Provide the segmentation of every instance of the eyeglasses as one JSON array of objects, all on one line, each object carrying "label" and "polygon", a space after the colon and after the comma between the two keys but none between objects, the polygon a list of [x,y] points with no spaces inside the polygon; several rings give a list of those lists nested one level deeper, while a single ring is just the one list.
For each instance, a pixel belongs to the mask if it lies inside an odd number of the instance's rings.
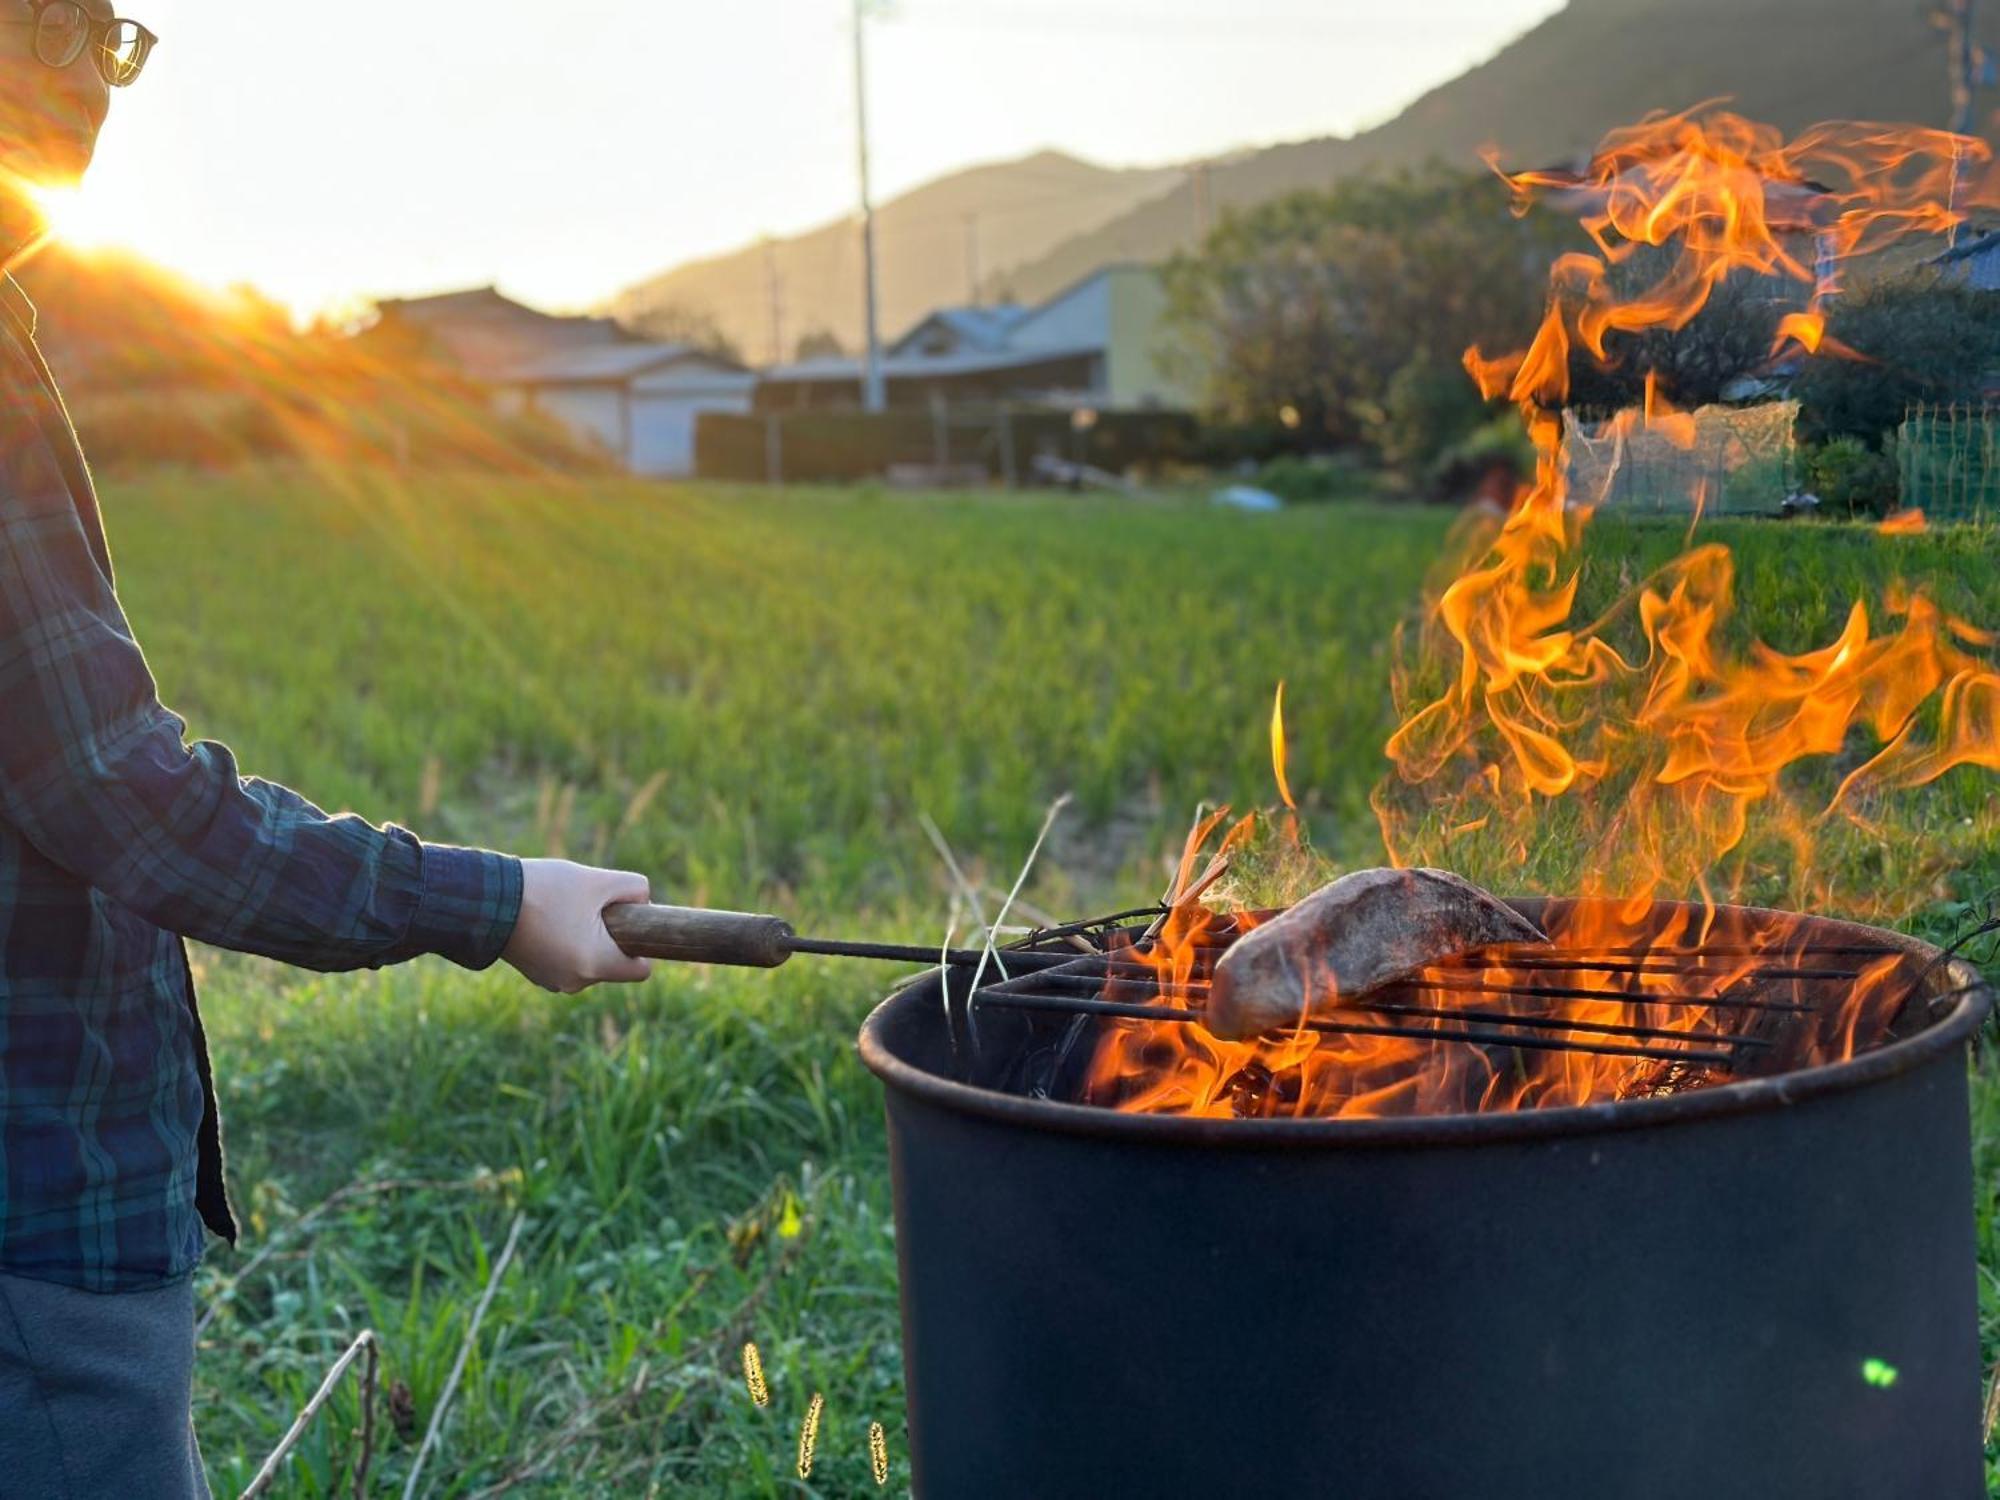
[{"label": "eyeglasses", "polygon": [[39,61],[52,69],[68,68],[94,45],[96,66],[107,84],[114,87],[127,87],[137,79],[159,38],[139,22],[123,19],[97,20],[76,0],[26,0],[35,9],[35,16],[1,23],[33,26],[35,53]]}]

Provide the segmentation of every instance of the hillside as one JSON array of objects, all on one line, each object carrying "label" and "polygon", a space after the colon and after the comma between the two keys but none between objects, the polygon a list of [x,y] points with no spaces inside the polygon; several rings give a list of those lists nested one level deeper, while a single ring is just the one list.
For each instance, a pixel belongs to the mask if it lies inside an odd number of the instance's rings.
[{"label": "hillside", "polygon": [[[1000,270],[1042,257],[1077,234],[1086,234],[1157,194],[1179,174],[1170,169],[1112,170],[1051,151],[1018,160],[975,167],[941,178],[877,207],[882,332],[891,337],[937,305],[969,301],[968,216],[975,216],[981,280],[990,286]],[[782,354],[789,358],[801,335],[828,330],[851,349],[863,338],[859,234],[852,219],[842,219],[795,237],[760,245],[679,267],[619,294],[610,311],[629,321],[656,307],[676,307],[707,312],[748,358],[762,362],[771,354],[770,274],[774,262],[782,299]]]},{"label": "hillside", "polygon": [[[1208,175],[1217,206],[1249,204],[1361,170],[1413,166],[1432,158],[1475,165],[1482,145],[1495,144],[1516,165],[1556,159],[1587,148],[1607,130],[1656,108],[1677,108],[1725,96],[1743,113],[1792,129],[1830,118],[1869,118],[1943,125],[1947,114],[1944,39],[1918,0],[1572,0],[1568,6],[1481,65],[1424,95],[1391,121],[1358,136],[1281,145],[1216,165]],[[1155,260],[1192,242],[1196,220],[1191,186],[1183,180],[1142,206],[1012,271],[1007,283],[1023,299],[1044,296],[1098,265],[1121,259]],[[2000,16],[1987,6],[1979,27],[1988,48],[2000,49]]]},{"label": "hillside", "polygon": [[[1836,116],[1943,124],[1946,112],[1944,36],[1929,23],[1925,0],[1574,0],[1481,65],[1422,96],[1393,120],[1355,137],[1318,139],[1229,154],[1209,164],[1209,190],[1214,206],[1246,205],[1362,170],[1415,165],[1432,158],[1473,166],[1487,143],[1516,163],[1556,159],[1589,147],[1605,130],[1652,110],[1728,96],[1742,111],[1792,129]],[[1025,300],[1038,300],[1110,261],[1156,260],[1194,241],[1198,218],[1191,175],[1180,169],[1110,171],[1052,152],[955,174],[897,199],[879,214],[884,333],[891,337],[931,307],[966,299],[965,214],[979,213],[983,284]],[[852,348],[860,333],[859,236],[844,220],[773,246],[784,294],[786,355],[802,333],[828,327]],[[627,315],[661,302],[709,309],[752,359],[768,355],[771,329],[765,252],[754,247],[671,271],[617,298],[613,310]],[[1988,47],[2000,52],[2000,8],[1984,7],[1980,26]]]}]

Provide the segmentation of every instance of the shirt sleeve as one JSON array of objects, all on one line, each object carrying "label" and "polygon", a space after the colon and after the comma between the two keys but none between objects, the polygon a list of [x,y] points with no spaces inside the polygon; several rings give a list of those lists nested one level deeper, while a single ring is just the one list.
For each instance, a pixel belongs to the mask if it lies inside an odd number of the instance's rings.
[{"label": "shirt sleeve", "polygon": [[0,789],[0,815],[46,858],[159,927],[205,942],[321,970],[375,967],[434,952],[474,970],[497,960],[520,914],[520,861],[496,853],[423,843],[404,829],[326,813],[289,789],[241,775],[229,750],[212,742],[187,743],[184,722],[159,703],[155,683],[34,415],[12,391],[0,403]]}]

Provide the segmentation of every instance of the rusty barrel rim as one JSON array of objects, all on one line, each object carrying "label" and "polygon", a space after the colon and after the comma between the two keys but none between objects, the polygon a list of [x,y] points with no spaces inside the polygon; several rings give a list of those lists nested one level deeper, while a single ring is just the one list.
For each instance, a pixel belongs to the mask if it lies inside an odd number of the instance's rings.
[{"label": "rusty barrel rim", "polygon": [[[929,984],[911,985],[879,1003],[862,1024],[857,1046],[864,1064],[889,1088],[941,1108],[1023,1128],[1130,1142],[1225,1148],[1434,1146],[1522,1141],[1673,1124],[1789,1106],[1875,1084],[1915,1069],[1968,1044],[1993,1005],[1994,994],[1974,967],[1954,958],[1938,966],[1944,981],[1932,994],[1957,994],[1950,1010],[1920,1032],[1844,1061],[1657,1098],[1544,1109],[1353,1119],[1214,1119],[1127,1112],[1096,1106],[1011,1095],[947,1079],[903,1059],[884,1041],[884,1033],[929,993]],[[1903,934],[1862,924],[1751,907],[1727,907],[1730,913],[1808,921],[1827,937],[1894,947],[1926,960],[1941,958],[1940,949]],[[1513,902],[1538,911],[1542,901]]]}]

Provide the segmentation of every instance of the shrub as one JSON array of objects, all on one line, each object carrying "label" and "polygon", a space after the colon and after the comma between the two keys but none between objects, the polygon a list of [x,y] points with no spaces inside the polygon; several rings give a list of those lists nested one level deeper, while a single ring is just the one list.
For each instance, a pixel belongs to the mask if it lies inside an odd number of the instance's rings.
[{"label": "shrub", "polygon": [[1305,457],[1287,455],[1269,460],[1259,468],[1252,482],[1289,503],[1312,503],[1354,498],[1367,490],[1365,468],[1357,458],[1347,455],[1322,455]]},{"label": "shrub", "polygon": [[1489,499],[1504,506],[1511,503],[1516,486],[1533,474],[1536,453],[1518,416],[1510,412],[1490,419],[1436,456],[1428,473],[1424,489],[1430,498],[1445,503],[1464,503],[1476,499]]},{"label": "shrub", "polygon": [[1802,469],[1807,488],[1832,510],[1857,515],[1884,515],[1897,508],[1900,500],[1898,467],[1892,446],[1878,452],[1857,436],[1842,436],[1802,452]]},{"label": "shrub", "polygon": [[1875,283],[1833,301],[1827,333],[1862,357],[1823,355],[1806,361],[1792,388],[1800,404],[1796,433],[1802,443],[1819,444],[1853,436],[1870,448],[1879,448],[1914,403],[1976,399],[1988,373],[2000,365],[2000,298],[1924,271]]},{"label": "shrub", "polygon": [[1421,355],[1402,366],[1388,383],[1380,405],[1368,408],[1363,415],[1368,434],[1384,462],[1408,481],[1419,484],[1440,458],[1479,430],[1490,414],[1488,408],[1462,367],[1443,366]]}]

